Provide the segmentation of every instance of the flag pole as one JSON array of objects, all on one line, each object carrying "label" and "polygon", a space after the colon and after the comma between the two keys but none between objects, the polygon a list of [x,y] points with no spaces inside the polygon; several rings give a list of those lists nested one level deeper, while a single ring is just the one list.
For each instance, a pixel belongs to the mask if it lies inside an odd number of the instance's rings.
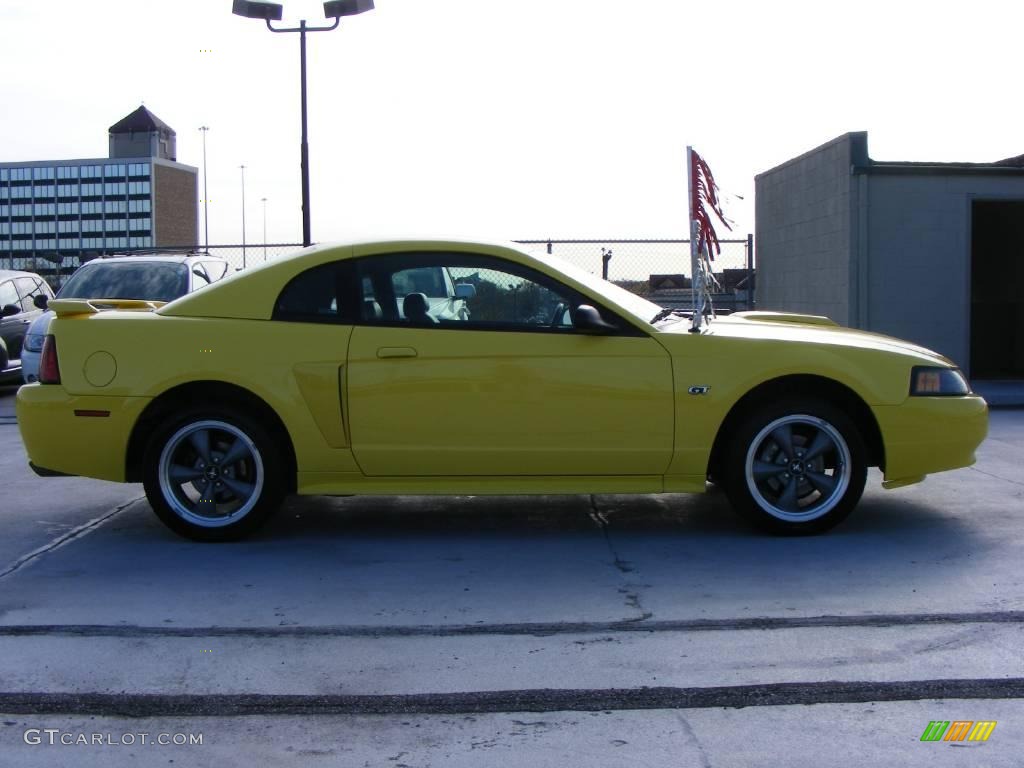
[{"label": "flag pole", "polygon": [[696,186],[694,176],[693,150],[691,144],[686,147],[686,158],[688,189],[688,209],[690,240],[691,303],[693,312],[691,323],[691,331],[699,331],[703,313],[703,281],[701,277],[702,271],[700,267],[700,248],[699,225],[696,218],[695,203]]}]

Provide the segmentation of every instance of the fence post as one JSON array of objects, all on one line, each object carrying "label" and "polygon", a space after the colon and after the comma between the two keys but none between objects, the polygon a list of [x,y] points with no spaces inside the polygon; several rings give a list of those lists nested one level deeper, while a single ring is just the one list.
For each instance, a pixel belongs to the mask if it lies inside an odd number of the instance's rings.
[{"label": "fence post", "polygon": [[602,247],[602,279],[608,281],[609,263],[614,252],[610,249],[606,249]]},{"label": "fence post", "polygon": [[747,299],[748,309],[754,310],[755,306],[755,302],[754,283],[755,279],[754,272],[755,267],[754,264],[753,238],[752,233],[748,233],[747,238],[746,250],[747,268]]}]

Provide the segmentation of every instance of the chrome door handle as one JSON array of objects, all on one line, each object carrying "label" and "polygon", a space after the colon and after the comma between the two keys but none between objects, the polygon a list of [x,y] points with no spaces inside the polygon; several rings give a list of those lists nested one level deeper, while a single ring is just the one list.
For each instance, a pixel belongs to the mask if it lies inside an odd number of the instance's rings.
[{"label": "chrome door handle", "polygon": [[377,357],[382,359],[387,358],[413,358],[417,357],[417,352],[414,348],[408,347],[382,347],[377,350]]}]

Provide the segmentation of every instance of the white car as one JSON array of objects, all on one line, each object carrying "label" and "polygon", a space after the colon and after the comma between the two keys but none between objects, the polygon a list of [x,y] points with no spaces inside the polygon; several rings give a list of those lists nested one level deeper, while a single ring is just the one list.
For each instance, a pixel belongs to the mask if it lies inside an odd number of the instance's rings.
[{"label": "white car", "polygon": [[[57,294],[57,298],[100,299],[135,299],[159,302],[168,302],[219,280],[229,272],[229,264],[225,259],[201,253],[188,254],[119,256],[97,258],[82,265],[68,280]],[[21,353],[22,378],[27,384],[38,380],[39,363],[44,340],[54,313],[48,310],[33,320],[26,333]],[[49,298],[38,297],[35,301],[36,308],[45,309]]]}]

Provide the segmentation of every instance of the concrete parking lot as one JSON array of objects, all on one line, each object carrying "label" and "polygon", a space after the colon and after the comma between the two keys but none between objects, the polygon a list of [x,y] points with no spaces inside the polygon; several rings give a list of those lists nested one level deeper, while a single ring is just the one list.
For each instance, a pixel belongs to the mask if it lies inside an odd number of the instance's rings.
[{"label": "concrete parking lot", "polygon": [[[198,545],[175,537],[153,517],[140,488],[74,478],[39,479],[29,471],[13,417],[13,388],[0,388],[0,509],[0,765],[519,766],[699,766],[958,765],[1019,766],[1024,748],[1024,472],[1024,410],[995,410],[976,467],[930,477],[921,485],[884,492],[875,472],[855,516],[828,535],[799,539],[766,538],[738,524],[719,491],[700,496],[294,498],[260,535],[235,545]],[[933,721],[997,721],[987,742],[921,742],[922,732]],[[203,744],[153,744],[158,736],[192,738],[199,734]]]}]

